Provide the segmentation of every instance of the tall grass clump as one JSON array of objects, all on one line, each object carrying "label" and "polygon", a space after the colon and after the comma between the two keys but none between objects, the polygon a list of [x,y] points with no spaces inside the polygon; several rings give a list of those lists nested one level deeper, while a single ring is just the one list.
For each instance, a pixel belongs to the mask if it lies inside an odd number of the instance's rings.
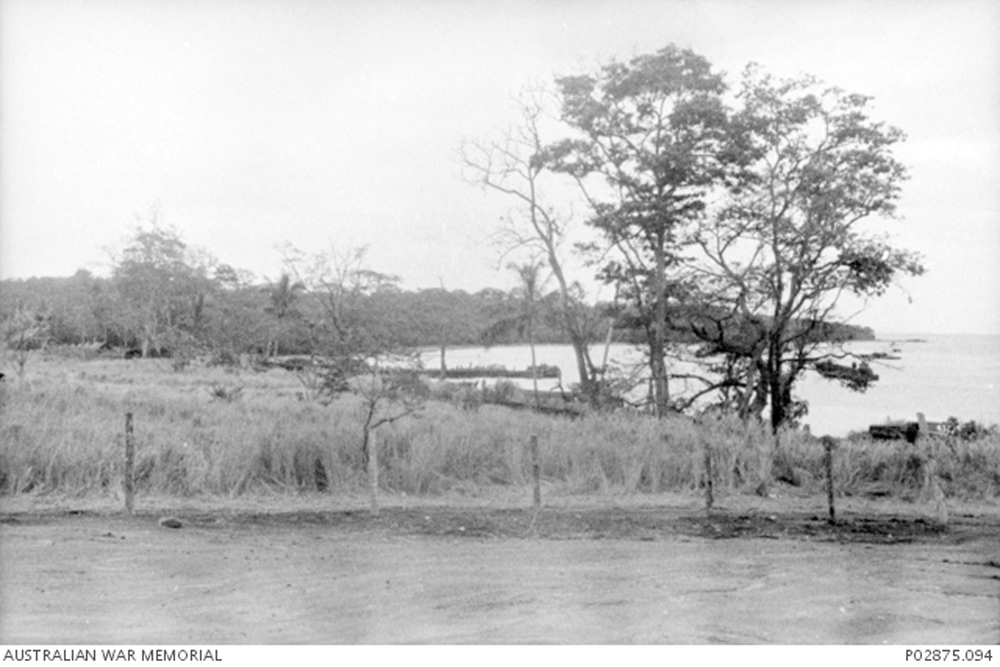
[{"label": "tall grass clump", "polygon": [[926,490],[927,474],[933,474],[947,497],[966,499],[990,499],[1000,496],[1000,437],[995,432],[969,440],[957,436],[933,435],[919,438],[916,443],[909,443],[904,440],[872,440],[866,435],[855,434],[839,443],[835,461],[835,480],[838,490],[845,495],[886,495],[909,500],[917,500]]},{"label": "tall grass clump", "polygon": [[780,465],[783,458],[789,455],[796,438],[785,431],[776,438],[765,423],[758,421],[744,421],[731,414],[708,414],[699,419],[702,440],[708,444],[711,457],[713,475],[716,480],[715,486],[732,491],[761,491],[774,477],[776,464]]},{"label": "tall grass clump", "polygon": [[426,405],[419,418],[397,422],[380,430],[380,460],[385,462],[387,470],[382,476],[385,483],[396,490],[417,494],[445,492],[455,487],[465,488],[470,485],[487,486],[516,486],[528,484],[531,478],[527,444],[531,434],[546,440],[550,431],[558,427],[558,421],[529,413],[517,413],[515,417],[508,409],[487,406],[474,410],[459,409],[448,404],[433,402]]},{"label": "tall grass clump", "polygon": [[101,413],[108,413],[106,404],[91,402],[78,387],[50,385],[40,386],[25,382],[3,389],[0,428],[0,490],[9,493],[57,490],[80,491],[107,487],[121,477],[120,457],[113,457],[114,439],[109,431],[93,428]]},{"label": "tall grass clump", "polygon": [[974,440],[966,440],[955,438],[949,439],[941,449],[946,453],[938,458],[938,476],[944,483],[945,494],[965,498],[1000,496],[1000,435],[995,432],[983,438]]},{"label": "tall grass clump", "polygon": [[[123,474],[124,414],[134,413],[136,492],[176,495],[278,493],[362,494],[366,487],[361,400],[346,394],[327,406],[306,400],[294,375],[282,370],[234,375],[208,368],[177,371],[154,363],[63,360],[33,367],[27,379],[0,385],[0,493],[118,494]],[[530,437],[538,436],[542,477],[550,493],[638,494],[696,490],[705,486],[709,458],[715,490],[733,493],[758,493],[778,483],[820,493],[825,476],[822,443],[801,430],[784,430],[775,437],[765,425],[724,415],[658,419],[631,413],[593,414],[577,419],[541,415],[494,406],[429,400],[419,413],[377,428],[381,487],[388,492],[429,495],[473,489],[530,487],[531,481]],[[995,430],[975,434],[974,440],[957,436],[921,438],[915,446],[903,441],[874,441],[860,434],[839,441],[833,454],[836,489],[841,495],[879,494],[916,499],[922,489],[929,459],[947,496],[995,499],[1000,493],[1000,439]]]},{"label": "tall grass clump", "polygon": [[35,381],[5,387],[0,425],[0,493],[63,491],[68,493],[117,492],[123,475],[124,413],[135,414],[136,490],[169,494],[236,494],[267,488],[282,490],[322,490],[359,485],[360,431],[350,406],[324,407],[288,399],[250,398],[239,401],[213,401],[205,393],[165,391],[145,386],[129,387]]},{"label": "tall grass clump", "polygon": [[683,473],[676,464],[676,458],[692,440],[686,425],[674,420],[659,421],[641,416],[622,413],[615,415],[591,415],[575,421],[564,421],[542,444],[542,474],[563,482],[568,493],[660,491],[672,487]]}]

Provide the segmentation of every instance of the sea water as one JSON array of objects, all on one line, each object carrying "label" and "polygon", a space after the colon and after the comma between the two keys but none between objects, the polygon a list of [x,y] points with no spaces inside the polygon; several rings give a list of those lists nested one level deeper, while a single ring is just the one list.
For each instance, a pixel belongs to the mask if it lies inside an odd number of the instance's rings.
[{"label": "sea water", "polygon": [[915,421],[917,412],[922,412],[929,421],[943,421],[950,417],[989,424],[1000,424],[1000,335],[932,335],[915,334],[894,337],[894,341],[859,342],[849,345],[850,351],[863,353],[895,349],[898,360],[872,361],[871,366],[880,379],[864,393],[854,392],[809,372],[800,383],[797,394],[810,403],[809,415],[803,420],[817,434],[843,435],[852,430],[865,430],[868,425],[893,420]]},{"label": "sea water", "polygon": [[[805,372],[796,387],[795,396],[809,403],[809,412],[803,420],[814,434],[840,436],[891,420],[915,421],[919,411],[930,421],[943,421],[950,417],[989,424],[1000,424],[1000,335],[957,335],[907,334],[887,336],[880,340],[849,343],[845,349],[857,354],[885,353],[894,358],[869,361],[879,380],[864,393],[853,392],[835,381],[826,380],[814,372]],[[512,346],[453,348],[446,351],[448,367],[501,365],[509,369],[523,370],[531,364],[530,348],[526,345]],[[538,345],[536,349],[536,363],[558,366],[562,372],[561,384],[566,388],[579,381],[572,347],[567,345]],[[627,364],[642,362],[642,351],[633,346],[614,343],[608,352],[610,361]],[[426,350],[422,356],[425,366],[431,369],[440,367],[439,350]],[[674,380],[670,389],[675,395],[695,387],[697,383]],[[592,361],[600,366],[604,353],[604,346],[591,346]],[[539,379],[539,389],[548,390],[560,384],[557,380]],[[516,382],[527,388],[532,381],[523,379]],[[674,363],[671,371],[685,370]]]}]

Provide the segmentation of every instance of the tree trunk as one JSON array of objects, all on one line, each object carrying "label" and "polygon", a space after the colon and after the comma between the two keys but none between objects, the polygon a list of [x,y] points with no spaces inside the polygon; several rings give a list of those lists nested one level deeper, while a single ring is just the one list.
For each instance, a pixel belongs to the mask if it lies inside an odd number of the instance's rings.
[{"label": "tree trunk", "polygon": [[599,401],[599,389],[591,373],[591,366],[588,347],[586,341],[576,331],[571,331],[570,336],[571,342],[575,355],[581,390],[588,401],[592,406],[596,407]]},{"label": "tree trunk", "polygon": [[546,243],[549,265],[559,285],[559,294],[563,317],[564,327],[570,338],[576,361],[581,390],[592,406],[597,407],[599,399],[599,393],[597,385],[593,377],[589,354],[588,346],[577,319],[570,310],[570,302],[569,287],[554,247],[551,243]]},{"label": "tree trunk", "polygon": [[754,382],[753,394],[749,409],[749,414],[758,420],[762,419],[764,409],[766,408],[768,401],[768,391],[766,365],[762,360],[756,360],[755,365],[757,370]]},{"label": "tree trunk", "polygon": [[790,392],[787,386],[788,381],[782,374],[780,365],[776,365],[777,367],[772,369],[772,376],[770,380],[769,390],[771,407],[771,427],[773,433],[777,433],[780,428],[787,418],[789,405]]},{"label": "tree trunk", "polygon": [[654,331],[650,345],[650,360],[651,378],[655,416],[659,418],[666,416],[669,409],[669,400],[666,365],[664,360],[665,352],[665,346],[658,332]]},{"label": "tree trunk", "polygon": [[650,364],[653,386],[655,410],[655,415],[659,418],[665,417],[669,410],[669,390],[665,360],[666,290],[666,260],[664,248],[664,234],[662,230],[657,232],[655,296],[654,320],[652,324],[652,339],[650,343]]},{"label": "tree trunk", "polygon": [[533,335],[529,339],[530,343],[531,359],[531,376],[535,401],[536,409],[540,409],[540,402],[537,378],[537,368],[535,344],[534,345]]}]

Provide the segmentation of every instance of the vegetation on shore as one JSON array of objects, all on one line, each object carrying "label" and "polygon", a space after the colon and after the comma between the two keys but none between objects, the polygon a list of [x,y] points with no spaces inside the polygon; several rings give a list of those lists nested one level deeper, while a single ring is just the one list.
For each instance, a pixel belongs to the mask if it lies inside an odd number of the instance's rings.
[{"label": "vegetation on shore", "polygon": [[[74,276],[0,280],[0,321],[13,333],[30,333],[24,344],[37,349],[45,344],[105,346],[118,351],[141,348],[140,340],[130,329],[131,316],[125,303],[119,302],[114,281],[80,270]],[[499,330],[495,323],[514,317],[523,307],[518,295],[492,287],[475,292],[439,289],[405,290],[394,284],[381,291],[359,296],[357,308],[369,318],[368,326],[393,336],[393,344],[414,348],[439,347],[442,343],[442,327],[447,327],[443,342],[447,347],[528,344],[526,332],[513,326]],[[207,282],[202,300],[203,329],[181,343],[181,349],[171,350],[166,342],[150,355],[170,357],[174,353],[185,354],[187,345],[220,357],[250,353],[266,354],[276,349],[283,355],[308,355],[313,348],[308,325],[320,317],[316,304],[300,293],[283,310],[274,308],[273,285],[248,283],[230,291],[214,279]],[[570,344],[569,334],[550,318],[538,318],[533,336],[538,344]],[[670,340],[680,343],[698,343],[698,338],[691,332],[690,311],[677,313],[670,329]],[[834,340],[875,340],[875,333],[870,327],[842,324],[829,337]],[[643,339],[641,328],[622,318],[613,335],[614,341],[641,344]],[[587,322],[607,322],[606,304],[590,305],[579,303],[574,306],[585,313]],[[603,343],[608,331],[591,328],[585,342],[591,344]],[[30,327],[18,328],[17,313],[29,313],[38,330],[36,335]],[[225,325],[238,323],[243,331],[232,331]],[[178,313],[174,316],[183,322],[189,317]],[[18,341],[11,339],[7,346],[15,347]]]},{"label": "vegetation on shore", "polygon": [[[80,360],[46,356],[22,381],[3,383],[0,416],[0,493],[119,494],[123,468],[124,413],[135,414],[137,492],[185,496],[232,496],[265,493],[356,495],[364,490],[367,481],[362,441],[363,399],[347,393],[325,406],[304,396],[295,374],[286,371],[242,372],[195,365],[178,374],[163,360]],[[781,483],[799,487],[803,493],[821,493],[824,476],[822,443],[804,432],[785,428],[775,436],[767,425],[723,417],[657,419],[628,412],[593,414],[574,420],[465,403],[452,387],[432,382],[421,410],[378,428],[379,485],[384,492],[424,496],[460,492],[473,493],[495,487],[530,489],[531,467],[527,444],[532,434],[541,441],[541,473],[547,494],[653,494],[661,492],[698,492],[704,487],[706,450],[711,455],[715,494],[765,493]],[[945,496],[989,501],[1000,495],[1000,437],[994,429],[975,439],[933,438],[915,446],[902,441],[874,441],[862,433],[839,441],[835,451],[835,485],[838,494],[883,496],[919,500],[927,458],[932,455]]]}]

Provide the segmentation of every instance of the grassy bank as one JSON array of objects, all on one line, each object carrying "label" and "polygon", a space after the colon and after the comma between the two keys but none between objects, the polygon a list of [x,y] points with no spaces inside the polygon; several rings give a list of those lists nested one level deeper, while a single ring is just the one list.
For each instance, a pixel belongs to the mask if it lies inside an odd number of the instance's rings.
[{"label": "grassy bank", "polygon": [[[25,378],[4,383],[0,421],[0,494],[57,493],[88,495],[119,493],[123,467],[124,413],[135,414],[137,491],[182,496],[282,493],[358,494],[365,488],[359,401],[347,395],[326,407],[311,401],[294,374],[283,370],[234,372],[195,366],[177,374],[166,361],[133,361],[51,358],[33,362]],[[791,484],[808,493],[822,493],[824,448],[803,432],[786,432],[776,441],[764,430],[731,420],[652,419],[632,414],[597,415],[575,420],[549,417],[492,406],[465,408],[450,402],[430,400],[419,414],[378,429],[381,486],[387,491],[422,496],[483,489],[529,487],[532,476],[527,444],[532,434],[540,438],[542,475],[549,494],[642,494],[698,490],[704,482],[705,452],[710,450],[716,493],[750,494],[776,484]],[[837,491],[843,495],[879,494],[914,500],[922,489],[922,456],[932,452],[946,496],[987,501],[1000,496],[1000,438],[978,440],[938,439],[920,449],[906,443],[851,438],[838,442],[834,465]]]}]

